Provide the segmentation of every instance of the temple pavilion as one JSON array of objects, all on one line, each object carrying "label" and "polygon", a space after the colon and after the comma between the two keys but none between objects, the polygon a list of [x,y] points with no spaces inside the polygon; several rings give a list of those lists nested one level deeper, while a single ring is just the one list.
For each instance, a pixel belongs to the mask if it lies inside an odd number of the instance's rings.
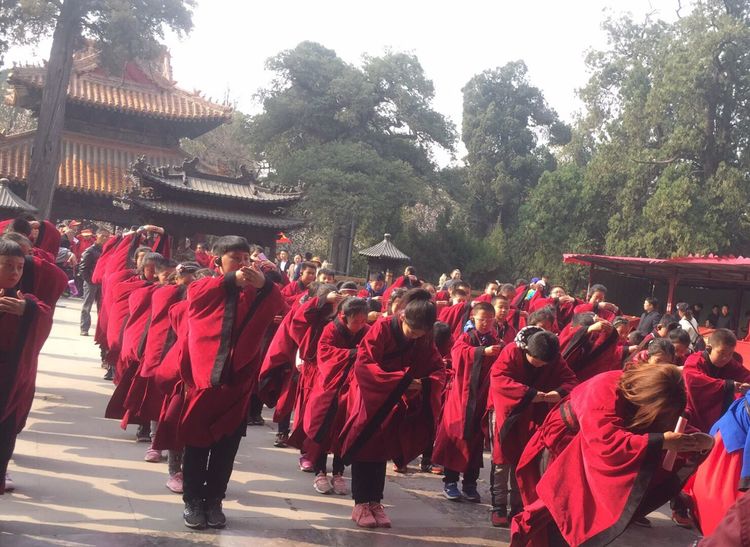
[{"label": "temple pavilion", "polygon": [[[58,182],[51,216],[55,219],[82,218],[109,222],[124,226],[152,223],[162,225],[178,238],[211,235],[237,234],[268,247],[274,247],[277,233],[301,226],[302,222],[285,216],[286,208],[298,201],[302,194],[298,189],[269,189],[260,184],[253,171],[242,168],[239,173],[227,173],[200,164],[196,158],[190,159],[180,147],[180,139],[197,137],[231,120],[232,108],[206,99],[198,93],[181,90],[173,81],[169,52],[152,62],[129,61],[117,75],[101,65],[97,49],[90,44],[76,54],[68,92]],[[12,191],[24,198],[34,131],[27,132],[0,136],[0,177],[9,179]],[[46,73],[45,66],[18,66],[9,74],[7,103],[38,115]]]}]

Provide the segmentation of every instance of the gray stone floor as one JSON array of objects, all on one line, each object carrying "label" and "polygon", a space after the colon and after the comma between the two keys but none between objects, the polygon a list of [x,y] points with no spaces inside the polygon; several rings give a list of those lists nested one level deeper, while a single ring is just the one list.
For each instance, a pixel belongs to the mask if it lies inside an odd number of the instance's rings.
[{"label": "gray stone floor", "polygon": [[[181,544],[234,546],[239,545],[366,545],[390,547],[440,545],[507,545],[508,533],[488,526],[488,506],[449,502],[440,497],[441,477],[413,472],[405,476],[388,475],[385,501],[394,526],[392,530],[358,530],[350,519],[352,501],[347,497],[322,496],[312,490],[312,476],[297,471],[295,450],[272,447],[274,429],[267,411],[268,426],[249,428],[238,455],[224,508],[230,523],[224,531],[189,532],[181,522],[182,499],[165,489],[166,463],[155,464],[142,461],[146,445],[134,442],[134,430],[122,431],[117,423],[102,417],[113,386],[100,379],[103,373],[92,339],[78,336],[79,301],[62,299],[56,313],[55,326],[41,356],[36,399],[25,431],[20,435],[10,471],[18,489],[0,499],[0,546],[169,546]],[[625,546],[689,546],[697,536],[672,525],[664,510],[652,514],[653,529],[631,528],[612,545]],[[488,498],[486,480],[480,484],[480,491]]]}]

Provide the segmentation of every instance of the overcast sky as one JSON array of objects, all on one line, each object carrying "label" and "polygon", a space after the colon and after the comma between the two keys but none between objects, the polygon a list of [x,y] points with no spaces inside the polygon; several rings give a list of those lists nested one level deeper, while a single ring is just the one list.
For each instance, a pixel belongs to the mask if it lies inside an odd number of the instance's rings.
[{"label": "overcast sky", "polygon": [[[447,116],[460,128],[462,105],[461,88],[473,75],[522,58],[528,66],[530,82],[542,89],[549,104],[564,118],[570,120],[579,108],[575,93],[588,80],[583,59],[587,49],[606,47],[606,37],[600,27],[606,17],[630,13],[639,21],[649,13],[666,20],[674,20],[678,0],[575,0],[571,1],[545,0],[512,2],[507,0],[471,0],[444,2],[413,0],[382,0],[375,2],[332,0],[198,0],[194,15],[194,31],[185,39],[169,38],[174,76],[181,88],[202,90],[209,97],[221,99],[228,93],[242,111],[253,113],[261,109],[252,96],[272,78],[264,68],[266,59],[305,40],[316,41],[334,50],[347,62],[358,64],[363,54],[379,55],[387,48],[415,53],[436,89],[434,107]],[[35,52],[27,48],[10,50],[8,62],[47,58],[49,46],[48,40]]]}]

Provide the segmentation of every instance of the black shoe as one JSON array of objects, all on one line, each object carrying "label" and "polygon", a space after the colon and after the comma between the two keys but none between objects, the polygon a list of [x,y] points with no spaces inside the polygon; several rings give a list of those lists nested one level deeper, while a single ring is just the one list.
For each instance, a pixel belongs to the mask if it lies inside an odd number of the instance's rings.
[{"label": "black shoe", "polygon": [[210,528],[224,528],[226,525],[226,518],[222,510],[222,505],[221,501],[213,501],[211,502],[207,502],[205,511],[206,523]]},{"label": "black shoe", "polygon": [[183,518],[185,526],[194,529],[202,529],[206,528],[207,522],[207,515],[203,508],[203,503],[199,500],[192,500],[194,501],[185,502],[185,507],[183,513]]},{"label": "black shoe", "polygon": [[274,444],[275,447],[283,448],[287,448],[288,447],[287,443],[288,439],[288,433],[282,432],[278,432],[276,436]]},{"label": "black shoe", "polygon": [[113,379],[113,374],[114,372],[112,367],[108,368],[106,373],[103,378],[105,380],[112,381]]}]

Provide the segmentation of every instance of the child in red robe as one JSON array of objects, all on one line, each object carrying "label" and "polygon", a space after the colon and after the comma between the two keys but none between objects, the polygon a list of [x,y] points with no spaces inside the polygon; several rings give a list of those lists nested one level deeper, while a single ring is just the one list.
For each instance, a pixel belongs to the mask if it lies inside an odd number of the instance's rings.
[{"label": "child in red robe", "polygon": [[308,292],[309,285],[315,281],[317,268],[315,264],[311,262],[304,262],[301,264],[299,277],[296,281],[286,284],[280,292],[290,306],[303,295]]},{"label": "child in red robe", "polygon": [[[367,300],[360,298],[349,298],[342,303],[340,314],[323,328],[317,347],[317,365],[318,373],[307,403],[303,420],[305,432],[309,439],[307,456],[314,460],[316,475],[314,487],[318,493],[344,495],[348,492],[343,476],[344,468],[337,436],[346,419],[346,400],[348,393],[351,374],[359,343],[370,328],[367,324]],[[327,474],[327,456],[329,452],[334,453],[332,477],[329,481]]]},{"label": "child in red robe", "polygon": [[676,328],[669,332],[669,340],[672,344],[674,348],[675,354],[673,361],[675,365],[682,367],[687,359],[693,352],[691,349],[691,343],[690,334],[685,330],[681,328]]},{"label": "child in red robe", "polygon": [[406,462],[410,461],[422,451],[429,436],[433,434],[439,413],[445,374],[442,359],[432,339],[432,331],[436,318],[435,304],[426,290],[412,289],[402,297],[400,308],[396,315],[381,319],[373,325],[361,342],[354,367],[347,408],[347,420],[340,437],[344,462],[352,462],[352,494],[355,503],[352,518],[357,525],[368,528],[392,526],[381,502],[385,486],[386,464],[389,459],[401,458]]},{"label": "child in red robe", "polygon": [[188,288],[186,359],[189,363],[191,384],[186,386],[179,424],[178,434],[185,447],[183,458],[184,524],[191,528],[222,528],[227,524],[222,505],[240,441],[245,432],[250,398],[257,382],[263,335],[284,302],[277,286],[265,277],[255,264],[251,265],[249,244],[243,237],[225,235],[215,242],[213,252],[219,262],[220,277],[200,279]]},{"label": "child in red robe", "polygon": [[[522,462],[537,462],[542,447],[546,445],[552,459],[535,488],[533,484],[524,487],[526,505],[523,512],[515,517],[512,524],[511,545],[540,547],[565,541],[571,545],[606,545],[619,536],[632,521],[643,517],[675,496],[700,461],[700,456],[685,454],[709,450],[713,442],[710,437],[701,433],[677,433],[672,430],[685,407],[686,398],[683,379],[678,368],[667,364],[646,364],[624,371],[610,371],[598,375],[574,389],[569,397],[555,408],[527,446]],[[680,454],[672,470],[663,469],[665,450],[674,450]],[[518,477],[528,475],[523,470]]]},{"label": "child in red robe", "polygon": [[567,294],[563,287],[558,285],[552,287],[548,298],[535,298],[529,304],[529,312],[532,313],[540,309],[550,306],[555,314],[555,323],[552,332],[557,334],[571,321],[574,314],[574,308],[579,305],[583,304],[583,302]]},{"label": "child in red robe", "polygon": [[727,329],[717,329],[710,335],[706,349],[702,352],[695,353],[686,359],[683,369],[688,400],[686,413],[690,424],[703,432],[708,432],[714,424],[728,408],[738,394],[747,392],[750,387],[750,371],[743,366],[741,357],[735,353],[736,338],[733,332]]},{"label": "child in red robe", "polygon": [[[486,412],[489,387],[489,374],[492,364],[502,348],[502,343],[494,338],[495,309],[487,302],[476,302],[472,311],[471,327],[457,339],[451,352],[453,372],[453,379],[447,390],[443,412],[437,431],[432,459],[444,467],[444,494],[447,499],[457,501],[463,498],[471,502],[480,503],[481,497],[477,490],[477,482],[482,466],[485,434],[481,425]],[[458,488],[459,473],[463,473],[462,492]]]},{"label": "child in red robe", "polygon": [[607,288],[603,285],[599,284],[594,284],[588,289],[587,296],[587,302],[579,304],[573,308],[573,314],[592,312],[600,318],[607,321],[612,322],[620,313],[619,308],[614,304],[605,301],[607,292]]},{"label": "child in red robe", "polygon": [[[493,411],[490,416],[490,430],[492,445],[491,491],[493,508],[491,518],[493,526],[508,527],[509,518],[522,510],[521,499],[515,479],[515,468],[526,444],[536,428],[541,424],[553,404],[566,395],[577,383],[577,379],[560,354],[560,346],[557,337],[552,333],[535,326],[530,326],[519,331],[515,342],[506,346],[493,364],[490,379],[490,399]],[[510,516],[508,512],[508,503],[510,503]]]},{"label": "child in red robe", "polygon": [[492,299],[492,304],[495,310],[495,337],[498,341],[502,341],[504,345],[511,343],[516,337],[518,330],[509,323],[509,312],[511,311],[509,301],[505,297],[498,295]]},{"label": "child in red robe", "polygon": [[576,313],[571,322],[560,334],[561,353],[580,381],[584,381],[602,372],[622,368],[628,355],[627,348],[619,344],[619,335],[610,322],[603,319],[599,319],[591,312]]},{"label": "child in red robe", "polygon": [[6,469],[14,451],[16,438],[24,427],[34,398],[38,356],[52,326],[52,312],[50,307],[32,295],[22,293],[15,288],[21,279],[25,262],[24,250],[15,242],[0,237],[0,494],[14,488]]}]

